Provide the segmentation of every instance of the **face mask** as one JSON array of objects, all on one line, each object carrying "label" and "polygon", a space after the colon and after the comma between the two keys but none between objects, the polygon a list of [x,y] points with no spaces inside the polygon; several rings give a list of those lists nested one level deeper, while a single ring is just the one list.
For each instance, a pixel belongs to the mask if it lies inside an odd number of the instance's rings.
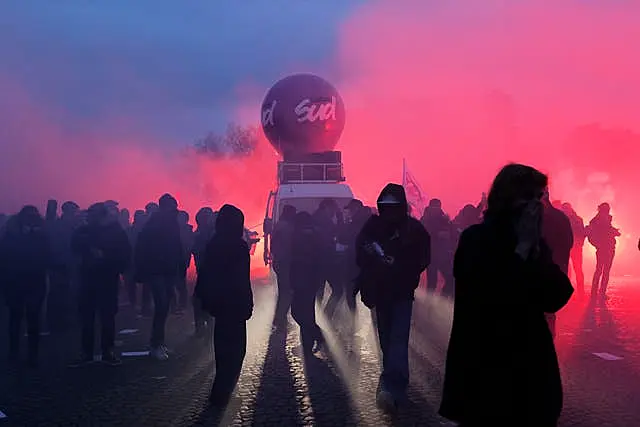
[{"label": "face mask", "polygon": [[386,221],[395,224],[400,222],[407,216],[403,210],[403,206],[399,204],[395,204],[393,205],[382,205],[380,211],[380,217]]}]

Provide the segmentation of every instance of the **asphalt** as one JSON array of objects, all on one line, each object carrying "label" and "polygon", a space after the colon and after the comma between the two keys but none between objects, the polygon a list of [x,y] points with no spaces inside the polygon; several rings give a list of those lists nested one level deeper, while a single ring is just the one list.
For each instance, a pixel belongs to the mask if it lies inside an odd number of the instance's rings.
[{"label": "asphalt", "polygon": [[[410,350],[411,381],[408,402],[395,417],[384,415],[374,404],[380,361],[371,316],[366,308],[359,306],[355,326],[343,313],[330,320],[318,309],[319,322],[329,343],[316,359],[306,360],[301,355],[297,327],[292,323],[287,333],[272,333],[271,324],[274,307],[274,289],[266,279],[255,282],[256,311],[248,326],[248,351],[236,395],[224,412],[209,409],[206,402],[214,373],[214,351],[209,341],[193,339],[192,313],[170,317],[166,343],[172,351],[169,361],[159,362],[144,356],[124,357],[122,366],[112,367],[98,363],[75,370],[66,366],[79,354],[79,330],[43,336],[41,366],[37,369],[12,365],[6,360],[6,313],[0,313],[0,413],[0,426],[342,426],[436,426],[451,425],[437,415],[452,306],[444,300],[418,292],[415,304]],[[609,301],[591,305],[588,298],[577,297],[559,314],[557,344],[565,388],[565,407],[560,426],[565,427],[638,427],[640,421],[640,280],[619,277],[611,284]],[[118,331],[135,330],[117,335],[119,352],[146,352],[151,320],[137,317],[124,303],[117,318]]]}]

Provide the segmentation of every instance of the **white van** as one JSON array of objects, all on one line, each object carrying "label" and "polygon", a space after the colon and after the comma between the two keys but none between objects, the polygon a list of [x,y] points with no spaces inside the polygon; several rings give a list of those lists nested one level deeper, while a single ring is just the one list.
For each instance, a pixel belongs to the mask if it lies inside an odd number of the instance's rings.
[{"label": "white van", "polygon": [[278,188],[270,193],[267,203],[264,224],[264,257],[265,263],[270,263],[271,259],[269,248],[269,238],[274,226],[278,222],[284,206],[289,205],[295,207],[298,212],[303,211],[313,214],[318,208],[321,202],[326,199],[331,199],[336,201],[340,207],[344,208],[355,197],[350,187],[344,183],[345,179],[342,173],[342,165],[339,152],[331,152],[316,154],[305,161],[295,162],[278,162]]}]

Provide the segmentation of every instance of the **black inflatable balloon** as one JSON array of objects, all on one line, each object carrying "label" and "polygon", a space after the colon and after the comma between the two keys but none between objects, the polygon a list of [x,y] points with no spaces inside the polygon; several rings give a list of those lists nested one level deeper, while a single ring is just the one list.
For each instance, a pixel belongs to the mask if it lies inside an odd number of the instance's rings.
[{"label": "black inflatable balloon", "polygon": [[345,109],[343,101],[337,90],[325,80],[312,74],[296,74],[284,78],[276,83],[267,93],[263,102],[261,112],[261,121],[264,132],[272,145],[285,159],[289,156],[302,154],[323,152],[333,150],[338,142],[345,125]]}]

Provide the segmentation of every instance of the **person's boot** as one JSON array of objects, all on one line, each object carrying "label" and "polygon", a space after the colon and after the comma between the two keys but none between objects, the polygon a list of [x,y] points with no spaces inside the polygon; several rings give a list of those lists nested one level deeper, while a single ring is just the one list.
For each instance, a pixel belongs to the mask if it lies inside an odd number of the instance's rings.
[{"label": "person's boot", "polygon": [[112,366],[120,366],[122,363],[121,359],[117,356],[113,350],[111,350],[103,352],[101,362],[107,365]]},{"label": "person's boot", "polygon": [[376,399],[376,403],[378,407],[382,410],[387,413],[391,413],[391,414],[396,412],[398,408],[398,404],[396,400],[391,393],[383,389],[381,389],[377,394]]},{"label": "person's boot", "polygon": [[210,394],[208,398],[209,403],[212,407],[223,408],[228,404],[231,398],[231,393],[225,391],[214,381]]}]

